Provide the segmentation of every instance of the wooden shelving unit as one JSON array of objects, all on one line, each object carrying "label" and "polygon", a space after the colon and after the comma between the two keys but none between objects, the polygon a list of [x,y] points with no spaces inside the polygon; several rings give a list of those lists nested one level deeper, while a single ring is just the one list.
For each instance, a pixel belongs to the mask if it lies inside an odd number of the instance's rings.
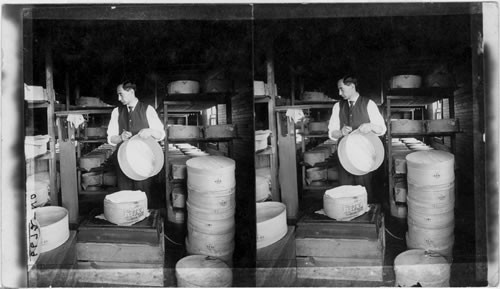
[{"label": "wooden shelving unit", "polygon": [[[231,158],[233,151],[232,144],[233,138],[224,137],[218,138],[188,138],[184,139],[176,138],[170,138],[168,132],[168,117],[172,114],[181,114],[192,113],[199,114],[200,111],[208,109],[219,104],[226,104],[226,124],[232,124],[231,93],[202,93],[200,94],[175,94],[167,95],[166,99],[163,103],[163,107],[159,109],[159,115],[163,116],[164,126],[166,135],[164,143],[165,149],[164,155],[165,159],[164,165],[165,171],[165,196],[167,212],[167,219],[173,222],[174,214],[170,194],[175,184],[183,183],[182,181],[170,179],[170,168],[169,143],[199,143],[228,142],[228,154]],[[198,118],[197,124],[200,122]]]},{"label": "wooden shelving unit", "polygon": [[[392,143],[392,138],[417,137],[450,136],[451,140],[451,145],[450,152],[455,153],[455,134],[460,132],[459,120],[454,118],[454,97],[453,88],[430,87],[428,88],[410,88],[386,89],[384,92],[386,111],[387,135],[386,156],[387,154],[387,168],[389,195],[389,200],[393,198],[396,179],[405,177],[405,174],[398,174],[394,173]],[[449,99],[449,120],[453,124],[449,127],[440,129],[428,130],[428,123],[441,120],[423,120],[415,121],[421,123],[422,130],[417,132],[392,132],[392,126],[405,120],[391,120],[391,115],[393,111],[410,108],[425,107],[433,103],[443,99]]]}]

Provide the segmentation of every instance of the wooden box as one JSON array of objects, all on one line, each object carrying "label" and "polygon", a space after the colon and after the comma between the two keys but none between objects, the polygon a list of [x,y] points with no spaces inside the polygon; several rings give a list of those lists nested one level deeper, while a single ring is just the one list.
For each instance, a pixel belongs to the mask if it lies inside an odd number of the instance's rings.
[{"label": "wooden box", "polygon": [[287,234],[277,242],[273,244],[257,250],[256,265],[256,287],[292,287],[296,278],[296,265],[295,242],[295,226],[288,226]]},{"label": "wooden box", "polygon": [[391,120],[391,133],[395,133],[395,134],[399,133],[403,134],[420,133],[424,133],[425,131],[424,121],[418,120],[399,119],[397,120]]},{"label": "wooden box", "polygon": [[383,281],[383,269],[385,249],[385,234],[384,217],[380,205],[370,204],[370,211],[357,218],[347,222],[336,221],[325,216],[316,215],[307,215],[298,222],[297,227],[296,242],[297,278],[306,279],[345,280],[374,281]]},{"label": "wooden box", "polygon": [[443,133],[458,132],[460,131],[459,124],[459,119],[439,119],[435,120],[427,120],[426,123],[426,129],[427,133]]},{"label": "wooden box", "polygon": [[162,234],[164,226],[163,219],[159,210],[150,210],[150,216],[139,222],[130,226],[120,226],[109,222],[105,220],[95,218],[95,216],[102,212],[98,210],[93,210],[85,220],[80,224],[77,238],[79,242],[108,243],[148,244],[155,245],[162,244],[163,240]]}]

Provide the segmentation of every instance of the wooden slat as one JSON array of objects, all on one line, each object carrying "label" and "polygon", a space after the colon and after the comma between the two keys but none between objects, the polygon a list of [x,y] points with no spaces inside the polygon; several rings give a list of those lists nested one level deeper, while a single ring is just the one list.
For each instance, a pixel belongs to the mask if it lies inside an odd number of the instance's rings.
[{"label": "wooden slat", "polygon": [[163,287],[165,278],[163,264],[128,263],[106,262],[78,262],[78,268],[75,273],[75,277],[80,283],[99,284],[103,287],[109,286],[109,284],[147,287],[151,286],[156,287]]},{"label": "wooden slat", "polygon": [[138,244],[116,243],[77,242],[76,247],[78,261],[110,262],[134,263],[147,264],[162,264],[164,261],[164,249],[159,245]]},{"label": "wooden slat", "polygon": [[297,257],[297,278],[331,279],[332,280],[348,280],[371,281],[383,281],[383,258],[368,258],[364,259],[342,258],[307,257]]},{"label": "wooden slat", "polygon": [[62,160],[60,163],[61,185],[62,194],[61,198],[63,207],[67,209],[69,213],[69,224],[78,224],[79,211],[78,196],[77,174],[76,167],[77,167],[76,160],[76,156],[75,147],[73,142],[69,140],[60,140],[60,159]]},{"label": "wooden slat", "polygon": [[307,238],[296,238],[296,252],[297,256],[329,257],[344,258],[382,258],[384,249],[384,245],[381,240],[346,239]]}]

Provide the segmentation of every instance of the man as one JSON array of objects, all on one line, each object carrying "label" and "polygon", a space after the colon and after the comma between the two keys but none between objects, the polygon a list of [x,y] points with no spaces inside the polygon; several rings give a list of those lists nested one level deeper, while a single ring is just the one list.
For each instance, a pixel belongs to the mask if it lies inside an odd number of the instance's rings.
[{"label": "man", "polygon": [[[155,110],[152,106],[143,103],[139,101],[135,94],[136,90],[136,85],[129,81],[125,81],[117,86],[118,99],[123,104],[113,109],[107,131],[107,135],[108,143],[119,146],[123,142],[135,135],[145,138],[151,137],[160,142],[165,136],[164,127]],[[115,164],[117,168],[117,176],[118,188],[121,190],[140,190],[145,192],[148,198],[149,207],[156,202],[151,202],[151,178],[141,181],[136,181],[129,178],[125,175],[119,166],[117,159],[117,149],[114,155]]]},{"label": "man", "polygon": [[[377,106],[374,101],[366,97],[361,97],[358,91],[358,82],[356,78],[352,76],[345,76],[338,81],[337,85],[339,90],[339,94],[343,99],[334,105],[329,123],[329,138],[333,140],[337,140],[357,129],[363,133],[371,132],[379,136],[385,134],[386,130],[386,126],[383,118],[379,111]],[[372,179],[372,172],[361,176],[354,175],[345,170],[340,164],[339,166],[339,185],[361,185],[366,188],[368,196],[368,202],[370,203],[375,201],[373,194],[371,179]]]}]

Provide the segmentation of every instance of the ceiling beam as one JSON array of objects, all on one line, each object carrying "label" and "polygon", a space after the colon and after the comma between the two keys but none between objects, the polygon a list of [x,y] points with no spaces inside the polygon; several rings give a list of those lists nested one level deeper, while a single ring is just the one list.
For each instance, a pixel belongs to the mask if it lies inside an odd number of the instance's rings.
[{"label": "ceiling beam", "polygon": [[26,6],[23,16],[28,19],[69,20],[252,20],[252,6],[249,4],[230,4],[226,5],[206,4],[150,4],[146,5],[142,4],[110,4],[106,5],[98,4],[92,5],[40,5]]},{"label": "ceiling beam", "polygon": [[265,19],[289,19],[312,18],[338,18],[361,17],[414,16],[453,15],[473,14],[477,14],[481,13],[481,3],[464,2],[458,3],[435,3],[430,2],[412,3],[407,2],[405,3],[346,3],[324,4],[263,4],[254,6],[254,20]]}]

